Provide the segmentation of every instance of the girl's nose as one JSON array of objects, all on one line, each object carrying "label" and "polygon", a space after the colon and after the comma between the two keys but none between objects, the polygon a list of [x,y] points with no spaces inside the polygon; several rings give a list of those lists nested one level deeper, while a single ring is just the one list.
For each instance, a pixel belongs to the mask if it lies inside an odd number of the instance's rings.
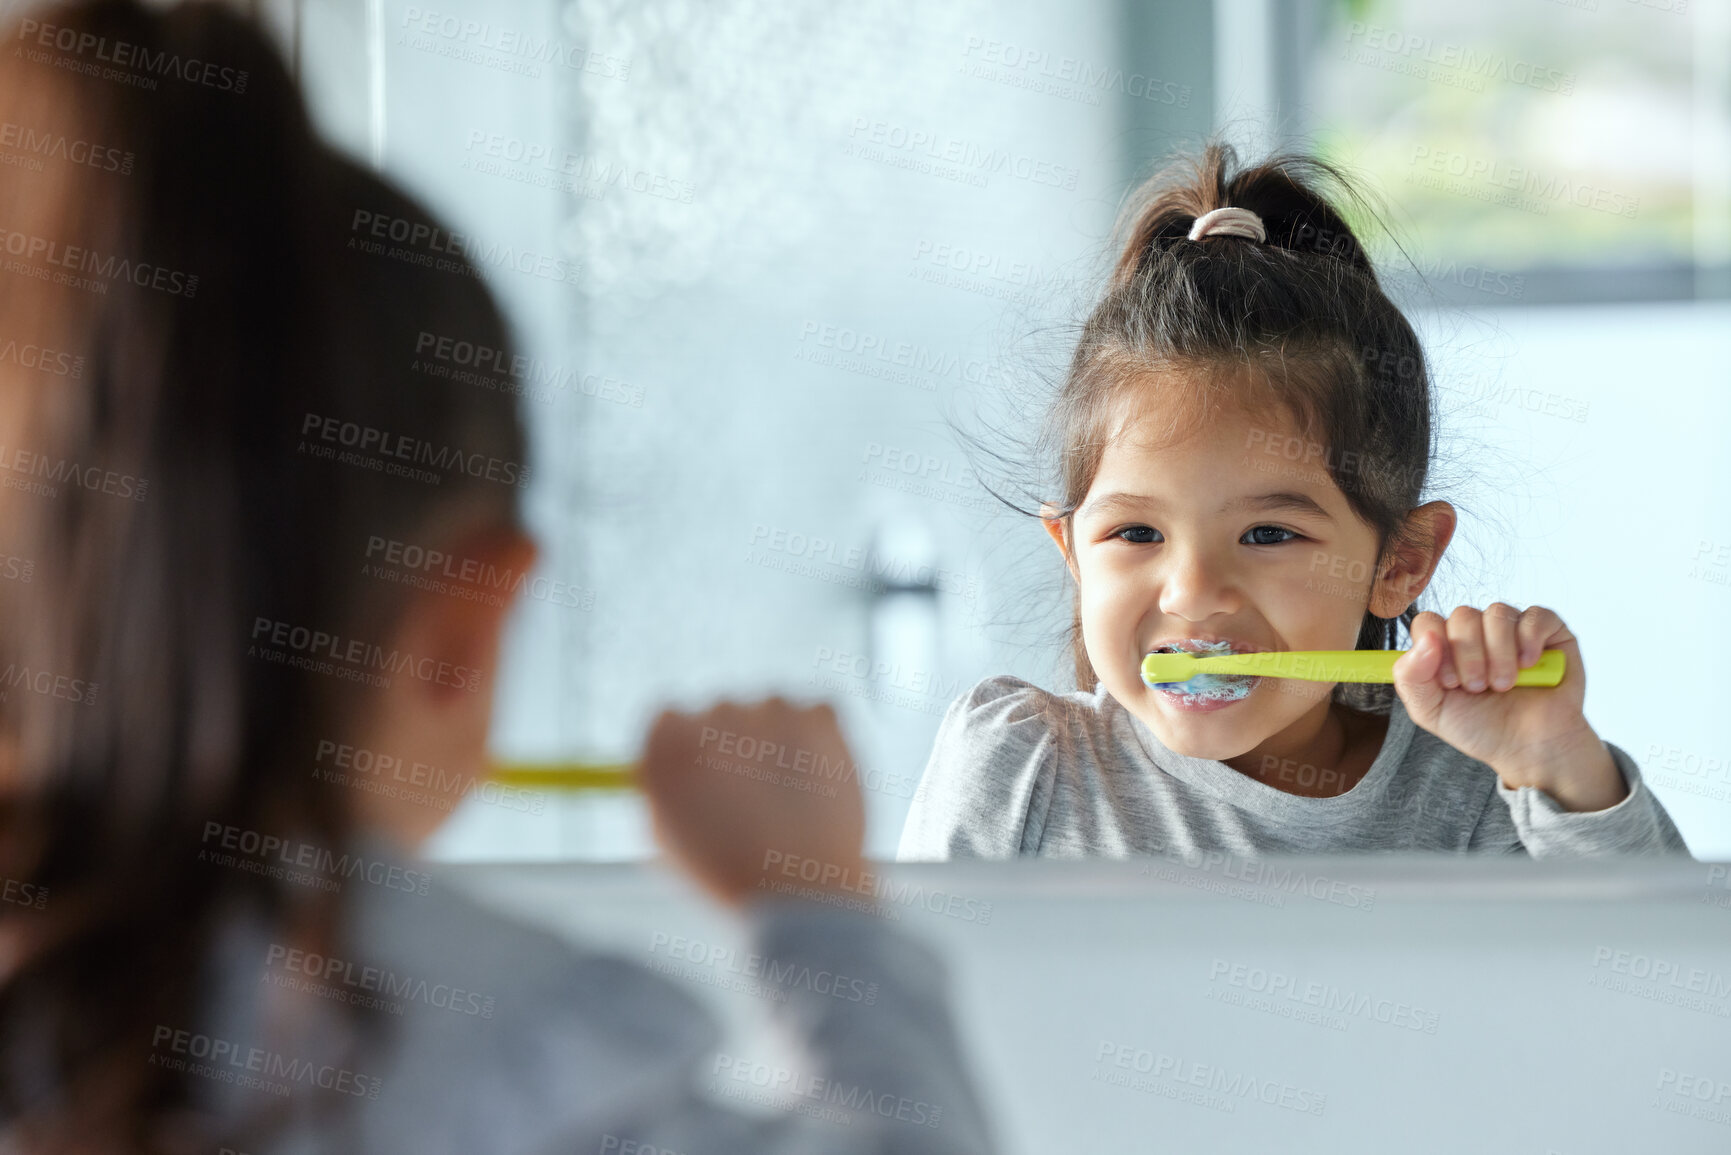
[{"label": "girl's nose", "polygon": [[1240,599],[1235,582],[1226,565],[1200,551],[1178,549],[1168,553],[1158,578],[1159,592],[1158,605],[1161,613],[1191,621],[1201,621],[1217,614],[1233,612],[1239,608]]}]

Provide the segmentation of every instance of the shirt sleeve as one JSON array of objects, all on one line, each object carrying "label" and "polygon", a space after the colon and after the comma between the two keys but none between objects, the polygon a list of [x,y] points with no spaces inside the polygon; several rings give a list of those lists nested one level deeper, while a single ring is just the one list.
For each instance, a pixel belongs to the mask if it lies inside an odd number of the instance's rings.
[{"label": "shirt sleeve", "polygon": [[948,707],[908,815],[896,855],[899,861],[938,861],[956,858],[1011,858],[1034,852],[1053,786],[1053,745],[1048,693],[1012,676],[987,678]]},{"label": "shirt sleeve", "polygon": [[[776,1004],[775,1016],[805,1053],[797,1071],[773,1059],[716,1053],[699,1061],[688,1080],[641,1120],[610,1126],[581,1149],[602,1152],[662,1151],[708,1155],[790,1155],[795,1152],[855,1155],[982,1155],[997,1150],[978,1096],[965,1070],[961,1044],[948,1007],[946,965],[931,948],[889,925],[877,914],[838,909],[806,900],[768,899],[755,903],[750,912],[768,981],[788,995]],[[760,1106],[774,1102],[783,1109],[765,1117]]]},{"label": "shirt sleeve", "polygon": [[1605,743],[1628,788],[1628,795],[1613,806],[1597,811],[1578,812],[1565,810],[1543,790],[1528,786],[1509,788],[1498,779],[1496,790],[1506,804],[1520,842],[1534,858],[1678,853],[1688,855],[1687,845],[1661,804],[1644,783],[1634,760],[1614,743]]}]

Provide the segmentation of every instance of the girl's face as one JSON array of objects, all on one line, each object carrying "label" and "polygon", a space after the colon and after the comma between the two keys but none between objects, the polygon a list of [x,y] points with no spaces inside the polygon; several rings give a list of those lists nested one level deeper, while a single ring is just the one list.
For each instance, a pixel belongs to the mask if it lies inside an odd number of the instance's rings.
[{"label": "girl's face", "polygon": [[[1377,533],[1356,516],[1327,468],[1323,453],[1287,423],[1228,409],[1218,412],[1183,441],[1157,446],[1161,424],[1152,405],[1142,404],[1109,441],[1090,489],[1071,520],[1067,558],[1079,587],[1082,632],[1087,655],[1106,689],[1176,753],[1223,761],[1244,754],[1297,723],[1326,714],[1332,684],[1205,675],[1162,688],[1147,687],[1139,676],[1142,656],[1162,648],[1223,652],[1353,649],[1366,608],[1386,618],[1398,615],[1410,601],[1393,578],[1377,580]],[[1063,523],[1047,521],[1047,528],[1064,547]]]}]

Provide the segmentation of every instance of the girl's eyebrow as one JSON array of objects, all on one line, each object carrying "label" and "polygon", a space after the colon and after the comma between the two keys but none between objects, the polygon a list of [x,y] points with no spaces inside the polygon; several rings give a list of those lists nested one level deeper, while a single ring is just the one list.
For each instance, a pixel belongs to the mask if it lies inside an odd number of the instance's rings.
[{"label": "girl's eyebrow", "polygon": [[[1296,491],[1278,491],[1268,493],[1244,496],[1227,501],[1219,507],[1220,514],[1251,510],[1277,510],[1309,515],[1332,522],[1334,517],[1310,496]],[[1132,512],[1163,507],[1163,501],[1156,497],[1119,492],[1111,492],[1088,500],[1077,512],[1078,517],[1115,511]]]}]

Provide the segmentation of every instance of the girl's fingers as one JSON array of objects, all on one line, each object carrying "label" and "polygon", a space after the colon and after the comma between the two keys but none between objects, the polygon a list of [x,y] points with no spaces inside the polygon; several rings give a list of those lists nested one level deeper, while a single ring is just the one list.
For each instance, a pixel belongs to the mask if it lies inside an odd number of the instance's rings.
[{"label": "girl's fingers", "polygon": [[1490,688],[1499,691],[1512,688],[1518,669],[1518,642],[1517,629],[1522,617],[1521,612],[1504,603],[1495,602],[1488,605],[1482,615],[1483,634],[1485,643],[1486,679]]},{"label": "girl's fingers", "polygon": [[1449,668],[1448,653],[1449,649],[1442,616],[1430,611],[1423,611],[1415,616],[1409,628],[1411,659],[1401,658],[1402,675],[1417,681],[1428,681],[1440,678]]},{"label": "girl's fingers", "polygon": [[1519,664],[1524,669],[1536,663],[1551,640],[1563,629],[1562,619],[1553,611],[1543,606],[1533,606],[1528,608],[1522,616],[1518,629],[1520,657]]},{"label": "girl's fingers", "polygon": [[1414,627],[1410,630],[1411,642],[1408,651],[1395,662],[1397,681],[1428,682],[1434,678],[1438,668],[1441,647],[1435,630],[1420,630],[1415,620]]},{"label": "girl's fingers", "polygon": [[1453,655],[1453,649],[1448,637],[1447,622],[1440,614],[1432,614],[1435,623],[1433,633],[1434,639],[1440,655],[1440,661],[1437,676],[1438,681],[1443,688],[1450,689],[1458,688],[1460,684],[1459,674]]},{"label": "girl's fingers", "polygon": [[1482,619],[1480,611],[1468,606],[1458,606],[1448,618],[1446,628],[1458,681],[1454,683],[1472,692],[1482,691],[1486,686],[1486,660]]},{"label": "girl's fingers", "polygon": [[[1458,606],[1447,619],[1427,610],[1415,616],[1409,631],[1415,653],[1428,638],[1437,643],[1442,656],[1432,676],[1443,688],[1478,692],[1486,689],[1505,690],[1512,687],[1519,671],[1532,666],[1552,643],[1573,640],[1559,616],[1547,607],[1535,606],[1522,611],[1502,602],[1493,602],[1482,611],[1469,606]],[[1429,662],[1403,665],[1404,676],[1411,678]]]},{"label": "girl's fingers", "polygon": [[1449,639],[1449,666],[1442,676],[1442,683],[1450,689],[1475,689],[1472,679],[1478,679],[1478,686],[1482,687],[1485,674],[1485,642],[1482,625],[1478,621],[1478,611],[1468,606],[1457,606],[1444,624],[1444,631]]}]

